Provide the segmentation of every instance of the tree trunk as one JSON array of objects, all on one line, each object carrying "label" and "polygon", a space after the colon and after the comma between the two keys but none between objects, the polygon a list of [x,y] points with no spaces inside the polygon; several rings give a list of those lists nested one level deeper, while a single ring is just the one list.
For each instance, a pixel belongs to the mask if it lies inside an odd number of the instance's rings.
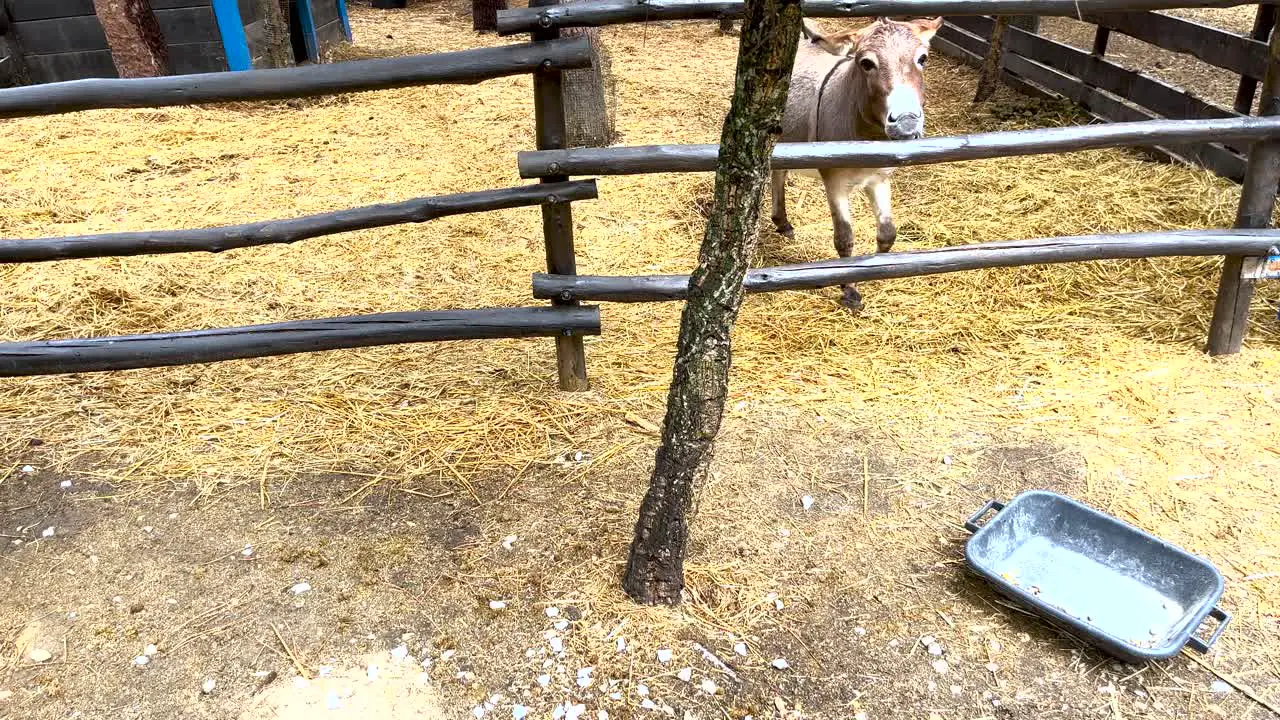
[{"label": "tree trunk", "polygon": [[726,397],[731,358],[731,331],[743,297],[742,283],[757,243],[760,206],[769,175],[769,157],[778,138],[801,27],[800,0],[746,0],[732,104],[723,127],[712,209],[683,313],[663,432],[649,489],[643,499],[622,587],[633,599],[646,604],[678,604],[684,584],[683,567],[694,498],[705,480]]},{"label": "tree trunk", "polygon": [[156,77],[169,74],[170,70],[167,48],[159,26],[147,0],[93,0],[95,12],[104,30],[118,74],[122,78]]},{"label": "tree trunk", "polygon": [[290,67],[295,65],[288,15],[288,0],[254,0],[264,27],[263,54],[267,67],[274,68]]},{"label": "tree trunk", "polygon": [[473,29],[477,32],[497,32],[497,11],[508,9],[507,0],[472,0]]},{"label": "tree trunk", "polygon": [[27,85],[31,82],[23,51],[5,3],[0,2],[0,59],[0,68],[0,84],[6,87]]},{"label": "tree trunk", "polygon": [[996,16],[989,42],[989,48],[982,67],[974,100],[975,103],[982,103],[989,99],[994,93],[1000,82],[1003,48],[1004,41],[1010,21],[1010,16]]},{"label": "tree trunk", "polygon": [[614,140],[614,118],[611,110],[607,88],[612,85],[609,57],[601,43],[599,28],[571,28],[564,31],[563,36],[584,35],[588,38],[592,52],[592,67],[565,71],[562,75],[562,90],[566,113],[567,147],[606,147]]}]

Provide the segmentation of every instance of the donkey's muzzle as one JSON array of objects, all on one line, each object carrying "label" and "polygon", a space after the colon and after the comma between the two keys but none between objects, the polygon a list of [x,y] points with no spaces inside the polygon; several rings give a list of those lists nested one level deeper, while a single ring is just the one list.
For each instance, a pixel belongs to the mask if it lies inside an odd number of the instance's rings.
[{"label": "donkey's muzzle", "polygon": [[890,118],[886,125],[886,135],[892,140],[918,139],[924,135],[924,120],[922,116],[914,113],[906,113],[895,117]]}]

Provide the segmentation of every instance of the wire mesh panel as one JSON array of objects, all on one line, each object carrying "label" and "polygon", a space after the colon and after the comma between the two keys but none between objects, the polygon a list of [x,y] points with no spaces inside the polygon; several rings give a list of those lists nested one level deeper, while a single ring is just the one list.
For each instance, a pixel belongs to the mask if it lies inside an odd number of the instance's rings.
[{"label": "wire mesh panel", "polygon": [[615,134],[616,90],[610,67],[610,57],[602,42],[599,28],[573,28],[565,31],[564,36],[581,35],[587,37],[591,47],[592,67],[576,70],[568,70],[563,73],[563,96],[566,112],[567,144],[571,147],[603,147],[613,142]]}]

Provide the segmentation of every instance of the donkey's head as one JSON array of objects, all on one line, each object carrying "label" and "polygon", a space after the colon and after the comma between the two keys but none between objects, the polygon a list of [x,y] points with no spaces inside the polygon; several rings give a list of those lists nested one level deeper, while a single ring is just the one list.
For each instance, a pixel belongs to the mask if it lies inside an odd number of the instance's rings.
[{"label": "donkey's head", "polygon": [[924,133],[924,87],[923,70],[927,59],[930,41],[943,22],[941,17],[900,22],[881,17],[860,30],[824,34],[814,26],[806,25],[805,32],[809,39],[830,53],[848,57],[855,66],[851,71],[856,79],[851,88],[855,97],[849,97],[858,127],[881,131],[891,140],[921,138]]}]

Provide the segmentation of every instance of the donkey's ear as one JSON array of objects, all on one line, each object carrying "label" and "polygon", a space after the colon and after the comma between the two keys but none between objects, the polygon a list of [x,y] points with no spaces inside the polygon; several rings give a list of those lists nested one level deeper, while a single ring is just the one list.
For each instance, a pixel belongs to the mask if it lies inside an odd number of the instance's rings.
[{"label": "donkey's ear", "polygon": [[803,33],[807,39],[829,53],[842,56],[851,52],[856,46],[860,31],[848,32],[825,33],[817,26],[805,20],[802,26]]},{"label": "donkey's ear", "polygon": [[943,17],[936,17],[909,21],[909,23],[917,36],[923,43],[928,44],[943,24]]}]

